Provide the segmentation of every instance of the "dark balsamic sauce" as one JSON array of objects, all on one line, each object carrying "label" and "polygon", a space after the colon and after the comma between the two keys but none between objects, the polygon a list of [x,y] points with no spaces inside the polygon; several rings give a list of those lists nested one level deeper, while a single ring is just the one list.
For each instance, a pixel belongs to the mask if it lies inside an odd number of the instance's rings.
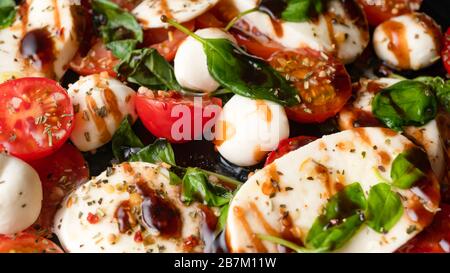
[{"label": "dark balsamic sauce", "polygon": [[284,10],[286,9],[287,5],[287,1],[285,0],[262,0],[259,9],[262,11],[268,14],[273,18],[280,19]]},{"label": "dark balsamic sauce", "polygon": [[37,69],[43,71],[48,70],[55,59],[54,52],[54,45],[53,40],[50,33],[47,29],[44,28],[40,29],[36,29],[29,32],[24,36],[20,44],[20,52],[24,59],[28,59],[33,66]]}]

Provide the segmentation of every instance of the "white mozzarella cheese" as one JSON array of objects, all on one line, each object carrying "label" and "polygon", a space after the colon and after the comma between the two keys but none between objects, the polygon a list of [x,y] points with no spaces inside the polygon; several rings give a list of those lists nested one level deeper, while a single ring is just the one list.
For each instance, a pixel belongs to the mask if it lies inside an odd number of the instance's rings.
[{"label": "white mozzarella cheese", "polygon": [[[195,203],[189,206],[184,205],[180,200],[180,187],[170,185],[169,173],[167,169],[156,165],[139,162],[116,165],[109,171],[104,173],[83,185],[70,195],[63,203],[56,216],[54,230],[64,248],[69,252],[141,252],[186,252],[185,243],[190,238],[198,238],[201,242],[204,221],[201,205]],[[205,246],[201,243],[190,251],[202,251]],[[99,217],[94,222],[87,219],[89,214]],[[166,217],[168,228],[160,229],[164,224],[164,219],[158,217]],[[160,227],[152,219],[152,215],[156,220],[162,220]]]},{"label": "white mozzarella cheese", "polygon": [[[180,46],[176,54],[174,62],[174,72],[177,80],[182,87],[194,90],[206,92],[214,92],[220,85],[210,74],[208,68],[206,55],[203,48],[203,45],[192,37],[188,37]],[[235,39],[229,34],[218,28],[208,28],[196,31],[196,34],[204,38],[216,39],[223,38],[235,42]]]},{"label": "white mozzarella cheese", "polygon": [[[227,224],[227,239],[232,252],[276,252],[280,250],[271,242],[260,240],[256,234],[269,234],[275,236],[288,232],[300,241],[305,242],[307,235],[315,220],[321,213],[329,198],[335,194],[344,186],[359,182],[366,195],[373,186],[381,182],[379,175],[389,180],[392,162],[399,154],[412,147],[413,143],[401,135],[388,129],[378,128],[361,128],[342,132],[324,137],[284,156],[265,168],[257,172],[240,188],[231,203]],[[403,196],[404,213],[394,227],[385,234],[377,233],[364,224],[357,232],[338,252],[393,252],[416,235],[430,222],[439,205],[438,181],[431,171],[429,174],[426,189],[434,193],[433,197],[424,195],[417,187],[407,190],[393,189]],[[410,228],[415,225],[416,231]]]},{"label": "white mozzarella cheese", "polygon": [[[17,19],[13,25],[0,31],[0,39],[2,42],[0,45],[0,56],[5,65],[0,66],[0,80],[6,80],[12,78],[31,76],[42,76],[59,79],[63,76],[67,69],[69,63],[77,52],[79,45],[78,39],[80,14],[77,11],[79,7],[72,0],[61,0],[57,1],[49,0],[28,0],[22,4],[21,11],[22,16],[17,15]],[[41,50],[48,50],[49,52],[44,55],[48,62],[42,65],[42,58],[32,54],[36,49]]]},{"label": "white mozzarella cheese", "polygon": [[412,13],[392,18],[378,26],[374,32],[373,43],[375,51],[378,57],[392,67],[401,70],[418,70],[429,66],[436,62],[439,58],[440,54],[441,33],[440,28],[431,18],[424,14],[420,13]]},{"label": "white mozzarella cheese", "polygon": [[267,153],[276,149],[280,141],[289,137],[289,123],[284,108],[277,104],[269,101],[261,100],[254,100],[237,95],[234,95],[226,104],[216,124],[216,138],[215,142],[218,152],[226,159],[232,163],[241,166],[252,166],[262,161]]},{"label": "white mozzarella cheese", "polygon": [[38,174],[31,166],[17,158],[0,153],[0,234],[13,234],[24,230],[33,224],[38,218],[42,205],[43,195],[41,182]]},{"label": "white mozzarella cheese", "polygon": [[103,73],[83,77],[78,81],[69,87],[68,91],[75,109],[75,115],[74,128],[70,138],[77,148],[82,151],[90,151],[100,147],[109,142],[125,117],[131,115],[133,122],[137,117],[135,110],[135,91],[121,82]]},{"label": "white mozzarella cheese", "polygon": [[[372,101],[376,93],[383,88],[386,88],[400,81],[399,79],[387,78],[381,78],[375,80],[361,79],[357,87],[355,100],[344,108],[339,114],[338,120],[341,130],[347,130],[355,127],[368,126],[364,124],[358,124],[361,117],[363,115],[372,119],[376,119],[372,113]],[[405,127],[404,134],[411,139],[417,144],[424,148],[432,165],[433,170],[440,179],[444,178],[445,172],[446,164],[444,143],[439,130],[439,127],[435,119],[421,127],[411,126]]]},{"label": "white mozzarella cheese", "polygon": [[[318,50],[323,50],[329,52],[336,52],[339,59],[346,63],[351,63],[360,55],[369,43],[368,25],[362,11],[358,5],[352,1],[346,1],[345,5],[342,1],[333,0],[328,3],[326,12],[321,15],[314,21],[298,22],[289,22],[273,20],[269,15],[263,12],[253,12],[243,17],[241,21],[236,26],[247,33],[263,41],[265,37],[277,42],[286,47],[292,49],[306,47]],[[254,8],[258,6],[260,1],[256,0],[232,0],[233,4],[240,13]]]},{"label": "white mozzarella cheese", "polygon": [[220,1],[218,0],[148,0],[144,0],[131,12],[138,20],[145,29],[166,27],[167,25],[160,20],[161,16],[165,15],[174,19],[180,23],[184,23],[193,19],[204,13]]}]

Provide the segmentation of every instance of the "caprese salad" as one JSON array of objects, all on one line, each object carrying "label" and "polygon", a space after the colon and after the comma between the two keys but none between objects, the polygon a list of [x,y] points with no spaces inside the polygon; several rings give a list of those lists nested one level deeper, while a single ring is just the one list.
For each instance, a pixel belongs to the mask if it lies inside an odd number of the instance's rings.
[{"label": "caprese salad", "polygon": [[83,252],[152,253],[209,252],[252,253],[275,252],[407,252],[450,253],[450,78],[450,31],[420,10],[422,0],[23,0],[0,0],[0,252]]}]

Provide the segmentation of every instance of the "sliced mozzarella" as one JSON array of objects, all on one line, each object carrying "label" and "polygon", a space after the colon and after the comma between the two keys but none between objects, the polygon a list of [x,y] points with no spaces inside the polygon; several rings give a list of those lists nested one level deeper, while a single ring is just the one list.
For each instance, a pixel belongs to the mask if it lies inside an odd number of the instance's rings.
[{"label": "sliced mozzarella", "polygon": [[[268,14],[261,12],[253,12],[243,17],[241,21],[235,26],[263,42],[265,37],[275,41],[288,48],[296,49],[294,48],[309,47],[318,50],[323,50],[329,52],[336,52],[338,57],[345,63],[349,63],[355,60],[363,51],[369,43],[369,39],[368,26],[364,15],[360,7],[353,1],[342,1],[334,0],[328,2],[326,11],[314,21],[298,22],[289,22],[273,20]],[[231,0],[238,12],[243,12],[254,8],[258,6],[260,1],[256,0]]]},{"label": "sliced mozzarella", "polygon": [[220,1],[218,0],[163,0],[144,0],[131,12],[138,20],[145,29],[166,27],[167,25],[160,20],[161,16],[165,15],[176,20],[180,23],[184,23],[193,19],[204,13]]},{"label": "sliced mozzarella", "polygon": [[[174,70],[176,78],[182,87],[193,90],[208,92],[214,92],[220,85],[210,74],[208,68],[206,55],[203,48],[203,45],[192,37],[188,37],[180,46],[176,54],[174,62]],[[218,39],[220,38],[227,39],[235,43],[235,39],[229,34],[218,28],[207,28],[196,31],[196,34],[204,38]]]},{"label": "sliced mozzarella", "polygon": [[41,182],[38,174],[30,165],[14,157],[0,154],[0,234],[13,234],[22,231],[32,225],[38,218],[42,205],[43,195]]},{"label": "sliced mozzarella", "polygon": [[440,55],[441,32],[440,28],[433,19],[422,13],[412,13],[392,18],[378,26],[374,32],[373,43],[375,51],[378,57],[392,67],[401,70],[418,70],[429,66],[437,61]]},{"label": "sliced mozzarella", "polygon": [[[359,84],[356,85],[356,96],[355,100],[341,111],[338,119],[341,130],[346,130],[358,127],[362,127],[380,125],[372,113],[372,101],[376,93],[381,90],[401,81],[400,79],[386,78],[382,78],[374,80],[362,79]],[[424,148],[432,165],[433,170],[441,180],[445,174],[445,169],[446,163],[444,151],[444,145],[443,140],[440,134],[438,125],[435,119],[421,127],[410,126],[405,128],[404,133],[407,137],[411,139],[417,144]],[[371,124],[370,120],[373,120],[375,124]],[[369,124],[364,123],[369,119]]]},{"label": "sliced mozzarella", "polygon": [[224,107],[222,112],[216,124],[216,148],[221,155],[230,162],[239,166],[250,166],[255,165],[264,159],[265,155],[269,152],[275,150],[280,141],[289,137],[289,123],[284,108],[277,104],[269,101],[261,100],[254,100],[237,95],[234,95]]},{"label": "sliced mozzarella", "polygon": [[[308,232],[326,204],[328,199],[344,186],[358,181],[367,195],[373,185],[380,183],[379,174],[388,180],[392,162],[398,155],[414,145],[411,141],[391,130],[380,128],[359,128],[327,136],[288,154],[253,175],[240,189],[231,202],[227,225],[227,239],[232,252],[277,252],[278,248],[271,242],[259,240],[256,234],[268,234],[279,237],[287,233],[305,243]],[[401,195],[404,208],[404,213],[394,227],[385,234],[377,233],[364,224],[357,232],[338,252],[393,252],[413,237],[432,221],[433,216],[439,205],[438,181],[432,172],[428,172],[428,182],[420,191],[416,186],[409,190],[392,189]]]},{"label": "sliced mozzarella", "polygon": [[[200,241],[198,246],[194,245],[192,251],[202,251],[204,246],[201,233],[204,221],[203,206],[195,203],[189,206],[184,205],[180,200],[180,187],[170,184],[169,173],[167,169],[156,165],[139,162],[117,165],[85,184],[74,192],[63,202],[62,207],[56,214],[54,230],[63,246],[68,252],[182,252],[187,251],[185,243],[191,238],[196,238]],[[99,218],[92,221],[92,215]],[[91,221],[87,218],[91,214]]]},{"label": "sliced mozzarella", "polygon": [[[0,57],[4,65],[0,66],[0,80],[29,76],[42,76],[59,79],[63,76],[69,63],[77,52],[79,46],[78,35],[80,31],[80,20],[79,5],[75,5],[75,2],[70,0],[27,0],[22,4],[21,11],[21,17],[18,15],[14,24],[10,27],[0,30]],[[41,49],[40,54],[45,56],[38,57],[32,54],[37,48]],[[48,51],[43,55],[42,51]],[[42,63],[43,58],[47,62]]]},{"label": "sliced mozzarella", "polygon": [[133,121],[136,120],[137,115],[135,111],[135,91],[121,82],[104,74],[96,74],[84,77],[69,87],[68,91],[75,109],[75,117],[74,128],[71,136],[71,140],[80,151],[89,151],[100,147],[109,142],[125,117],[131,115]]}]

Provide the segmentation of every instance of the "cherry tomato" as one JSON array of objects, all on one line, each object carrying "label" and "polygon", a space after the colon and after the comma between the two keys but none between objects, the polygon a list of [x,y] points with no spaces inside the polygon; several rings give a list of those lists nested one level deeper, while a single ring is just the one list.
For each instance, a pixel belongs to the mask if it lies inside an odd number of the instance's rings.
[{"label": "cherry tomato", "polygon": [[24,232],[19,234],[10,236],[6,235],[0,235],[0,253],[63,253],[63,251],[54,243],[48,239]]},{"label": "cherry tomato", "polygon": [[274,54],[269,60],[271,65],[280,73],[291,81],[292,81],[297,90],[299,95],[302,100],[301,104],[286,109],[289,118],[300,123],[320,123],[337,114],[343,107],[351,96],[352,91],[351,80],[343,64],[338,61],[334,58],[324,53],[305,48],[294,51],[281,51]]},{"label": "cherry tomato", "polygon": [[[178,48],[185,39],[187,35],[180,31],[171,27],[172,28],[166,29],[165,28],[149,29],[144,31],[144,45],[157,49],[160,54],[168,61],[172,61],[175,57]],[[195,21],[190,21],[182,24],[193,32],[195,25]]]},{"label": "cherry tomato", "polygon": [[195,25],[196,29],[211,28],[222,28],[226,26],[226,24],[222,21],[217,18],[214,14],[210,12],[206,12],[195,19]]},{"label": "cherry tomato", "polygon": [[423,0],[386,0],[382,1],[364,0],[357,0],[363,7],[367,17],[368,21],[371,26],[376,26],[389,19],[393,17],[419,10],[421,4]]},{"label": "cherry tomato", "polygon": [[268,154],[265,164],[265,166],[269,165],[277,159],[292,151],[296,150],[316,140],[317,139],[316,137],[306,136],[298,136],[300,137],[291,138],[283,140],[279,143],[278,148],[274,151]]},{"label": "cherry tomato", "polygon": [[0,150],[6,151],[15,156],[23,159],[27,161],[42,158],[55,152],[63,145],[70,136],[73,126],[73,117],[74,113],[71,101],[65,90],[56,82],[52,80],[44,78],[23,78],[15,80],[9,81],[0,85]]},{"label": "cherry tomato", "polygon": [[401,248],[397,252],[406,253],[450,253],[450,205],[446,204],[441,204],[441,211],[438,212],[435,217],[432,224]]},{"label": "cherry tomato", "polygon": [[30,164],[38,173],[43,186],[43,200],[41,213],[37,221],[34,226],[45,233],[53,226],[53,219],[59,205],[65,196],[77,187],[85,182],[89,179],[89,170],[85,161],[80,151],[72,145],[67,142],[62,148],[55,153],[42,159],[30,162]]},{"label": "cherry tomato", "polygon": [[[146,91],[140,91],[136,99],[136,107],[138,115],[147,129],[155,136],[160,138],[164,138],[174,143],[181,143],[190,141],[202,136],[203,129],[207,129],[206,126],[214,123],[221,109],[222,101],[217,98],[211,98],[205,97],[201,98],[201,104],[195,105],[193,97],[185,97],[175,92],[153,92],[148,90]],[[201,121],[201,126],[197,125],[198,121]],[[180,123],[185,125],[180,128]]]},{"label": "cherry tomato", "polygon": [[443,47],[442,54],[442,58],[443,62],[448,74],[450,74],[450,28],[448,28],[444,37]]},{"label": "cherry tomato", "polygon": [[283,46],[282,46],[275,42],[269,40],[263,44],[250,36],[246,35],[239,31],[233,30],[231,32],[237,41],[237,42],[241,47],[245,48],[247,52],[251,54],[261,58],[267,60],[275,53],[279,51],[283,50]]},{"label": "cherry tomato", "polygon": [[99,38],[88,52],[86,56],[82,56],[80,51],[70,63],[70,68],[79,74],[84,76],[101,73],[102,72],[107,72],[110,76],[115,77],[116,75],[114,68],[120,61],[115,57],[111,51],[106,48],[106,47]]}]

